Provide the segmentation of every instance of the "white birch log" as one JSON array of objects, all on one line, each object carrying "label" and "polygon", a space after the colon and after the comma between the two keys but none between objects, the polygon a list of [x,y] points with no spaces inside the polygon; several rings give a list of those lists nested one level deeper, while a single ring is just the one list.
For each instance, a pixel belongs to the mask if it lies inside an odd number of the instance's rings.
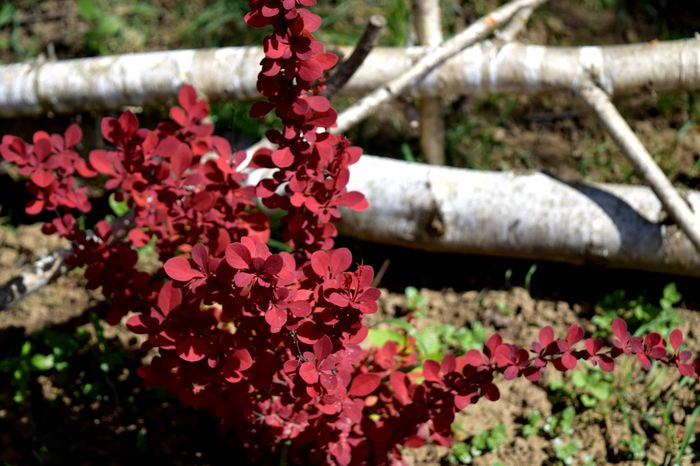
[{"label": "white birch log", "polygon": [[[656,195],[648,188],[635,186],[567,183],[542,173],[485,172],[417,164],[364,155],[359,163],[352,167],[349,189],[365,192],[371,208],[364,212],[345,212],[339,228],[342,234],[376,242],[401,245],[418,249],[560,261],[577,264],[595,264],[613,267],[700,276],[700,256],[686,236],[675,225],[666,225],[666,215]],[[700,191],[688,194],[688,200],[696,213],[700,208]]]},{"label": "white birch log", "polygon": [[[567,183],[542,173],[487,172],[410,163],[365,154],[351,169],[350,189],[364,191],[371,207],[365,212],[345,211],[339,227],[342,234],[361,239],[424,250],[499,256],[563,262],[583,265],[590,264],[694,276],[700,276],[700,256],[688,239],[676,226],[668,225],[660,201],[649,188],[619,185]],[[39,259],[29,270],[0,285],[0,310],[8,308],[68,269],[60,266],[67,251],[57,251]],[[700,205],[700,192],[694,191],[687,196],[696,213]],[[117,231],[126,231],[126,227],[118,227]]]},{"label": "white birch log", "polygon": [[[263,53],[261,47],[231,47],[218,49],[184,50],[120,55],[52,62],[31,62],[0,66],[0,119],[48,113],[71,113],[90,110],[117,110],[128,105],[145,105],[173,101],[180,86],[188,81],[212,101],[259,98],[255,83]],[[595,69],[604,88],[609,94],[626,94],[653,89],[659,91],[700,89],[700,38],[683,40],[612,46],[558,47],[510,43],[502,46],[497,42],[485,41],[463,50],[407,90],[412,96],[434,96],[448,94],[529,93],[556,90],[572,90]],[[339,95],[362,96],[404,73],[426,50],[421,47],[405,48],[375,48],[346,86],[340,91]],[[352,51],[349,47],[329,48],[346,55]]]}]

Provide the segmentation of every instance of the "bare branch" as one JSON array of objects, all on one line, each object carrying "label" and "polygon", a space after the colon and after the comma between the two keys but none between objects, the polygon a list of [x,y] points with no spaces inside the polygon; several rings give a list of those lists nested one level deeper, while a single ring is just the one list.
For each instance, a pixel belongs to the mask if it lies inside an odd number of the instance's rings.
[{"label": "bare branch", "polygon": [[495,32],[494,34],[498,40],[499,40],[503,43],[507,43],[513,41],[517,36],[525,27],[530,17],[534,11],[535,7],[532,6],[524,8],[517,12],[504,28]]},{"label": "bare branch", "polygon": [[343,88],[363,63],[376,44],[381,31],[386,26],[386,19],[380,15],[371,16],[364,32],[354,49],[351,55],[339,65],[337,71],[327,80],[326,87],[322,95],[330,97],[337,93],[342,88]]},{"label": "bare branch", "polygon": [[603,125],[620,147],[625,155],[633,164],[639,173],[649,184],[671,217],[693,243],[696,249],[700,252],[700,223],[688,205],[679,194],[618,111],[606,93],[590,79],[582,82],[578,90],[580,97],[589,105]]},{"label": "bare branch", "polygon": [[0,311],[11,308],[23,299],[65,273],[67,269],[64,262],[65,258],[72,253],[72,248],[63,248],[40,257],[24,272],[14,277],[0,287]]},{"label": "bare branch", "polygon": [[333,132],[342,133],[368,116],[383,104],[397,97],[413,83],[418,81],[440,64],[463,49],[482,39],[509,20],[519,11],[524,8],[534,7],[540,4],[545,0],[516,0],[501,7],[475,22],[463,31],[436,48],[430,49],[407,71],[384,86],[379,88],[339,115],[337,125]]},{"label": "bare branch", "polygon": [[[70,269],[64,260],[73,254],[73,247],[67,247],[44,255],[35,260],[27,269],[0,286],[0,311],[11,308],[24,299],[39,289],[47,285],[59,277],[67,273]],[[111,222],[112,232],[109,241],[122,241],[133,226],[133,211],[125,215],[115,219]],[[92,240],[99,241],[97,237],[93,235]]]}]

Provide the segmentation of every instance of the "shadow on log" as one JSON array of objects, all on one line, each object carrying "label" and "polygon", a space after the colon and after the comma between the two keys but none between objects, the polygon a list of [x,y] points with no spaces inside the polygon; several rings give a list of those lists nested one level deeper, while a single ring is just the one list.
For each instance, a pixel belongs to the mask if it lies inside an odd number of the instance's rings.
[{"label": "shadow on log", "polygon": [[[660,202],[649,188],[635,186],[567,183],[543,173],[486,172],[416,164],[365,155],[351,170],[349,189],[365,192],[371,208],[363,212],[345,212],[339,228],[343,234],[361,239],[419,249],[558,261],[576,264],[590,264],[696,276],[700,276],[700,256],[682,232],[668,223]],[[686,197],[694,211],[700,211],[700,193],[692,192]]]}]

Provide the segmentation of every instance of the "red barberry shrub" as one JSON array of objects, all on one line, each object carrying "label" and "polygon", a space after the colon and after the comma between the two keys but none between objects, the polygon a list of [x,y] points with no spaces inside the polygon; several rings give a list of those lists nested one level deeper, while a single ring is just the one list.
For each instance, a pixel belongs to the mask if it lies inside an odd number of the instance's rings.
[{"label": "red barberry shrub", "polygon": [[[483,398],[494,401],[500,397],[495,378],[538,380],[549,364],[561,371],[573,370],[581,359],[610,372],[620,355],[635,355],[647,370],[654,361],[677,368],[684,376],[699,377],[700,361],[681,349],[683,335],[677,329],[670,334],[670,345],[656,332],[642,338],[631,335],[622,319],[614,321],[612,346],[598,339],[584,339],[583,328],[573,324],[565,337],[556,338],[551,327],[545,327],[529,349],[505,342],[495,333],[482,350],[420,364],[410,342],[404,349],[392,340],[379,349],[360,346],[368,332],[363,316],[376,312],[380,292],[372,286],[374,275],[371,266],[354,266],[350,250],[334,248],[335,222],[341,215],[341,208],[364,209],[368,205],[362,193],[347,191],[349,168],[362,154],[346,137],[330,134],[337,116],[317,82],[338,60],[313,37],[321,18],[306,10],[315,0],[251,0],[246,20],[252,27],[272,27],[266,39],[257,88],[266,99],[253,105],[252,114],[260,117],[274,110],[282,129],[268,131],[267,137],[278,148],[257,150],[247,168],[272,168],[275,174],[254,186],[246,185],[245,152],[233,153],[227,141],[214,135],[207,103],[199,99],[191,86],[183,86],[168,121],[151,130],[143,128],[131,112],[102,120],[102,133],[113,149],[90,151],[88,164],[72,150],[82,137],[79,129],[72,125],[63,136],[36,132],[32,145],[12,136],[5,136],[0,147],[2,158],[17,165],[35,199],[25,208],[30,214],[53,210],[57,215],[43,230],[68,238],[74,245],[71,263],[85,267],[88,288],[101,288],[111,307],[105,319],[114,323],[129,313],[128,328],[147,337],[143,348],[157,353],[151,363],[139,371],[147,385],[162,385],[188,405],[209,410],[238,432],[252,455],[269,455],[285,444],[288,460],[300,463],[376,464],[401,463],[401,446],[415,447],[431,441],[448,446],[455,413]],[[90,211],[90,202],[74,175],[100,177],[118,201],[126,201],[130,209],[128,229],[101,220],[90,233],[81,229],[74,213]],[[268,247],[270,221],[259,205],[282,211],[281,238],[291,252],[272,252]],[[151,274],[139,270],[137,249],[152,240],[164,266]]]}]

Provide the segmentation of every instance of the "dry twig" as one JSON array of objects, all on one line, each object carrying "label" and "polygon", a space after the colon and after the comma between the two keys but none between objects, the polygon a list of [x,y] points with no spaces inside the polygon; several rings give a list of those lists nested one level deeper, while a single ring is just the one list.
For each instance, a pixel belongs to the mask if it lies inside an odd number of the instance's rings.
[{"label": "dry twig", "polygon": [[322,94],[323,95],[330,98],[343,88],[363,63],[376,44],[381,31],[386,26],[386,19],[380,15],[371,16],[364,32],[350,56],[339,65],[337,71],[327,80],[326,87]]}]

